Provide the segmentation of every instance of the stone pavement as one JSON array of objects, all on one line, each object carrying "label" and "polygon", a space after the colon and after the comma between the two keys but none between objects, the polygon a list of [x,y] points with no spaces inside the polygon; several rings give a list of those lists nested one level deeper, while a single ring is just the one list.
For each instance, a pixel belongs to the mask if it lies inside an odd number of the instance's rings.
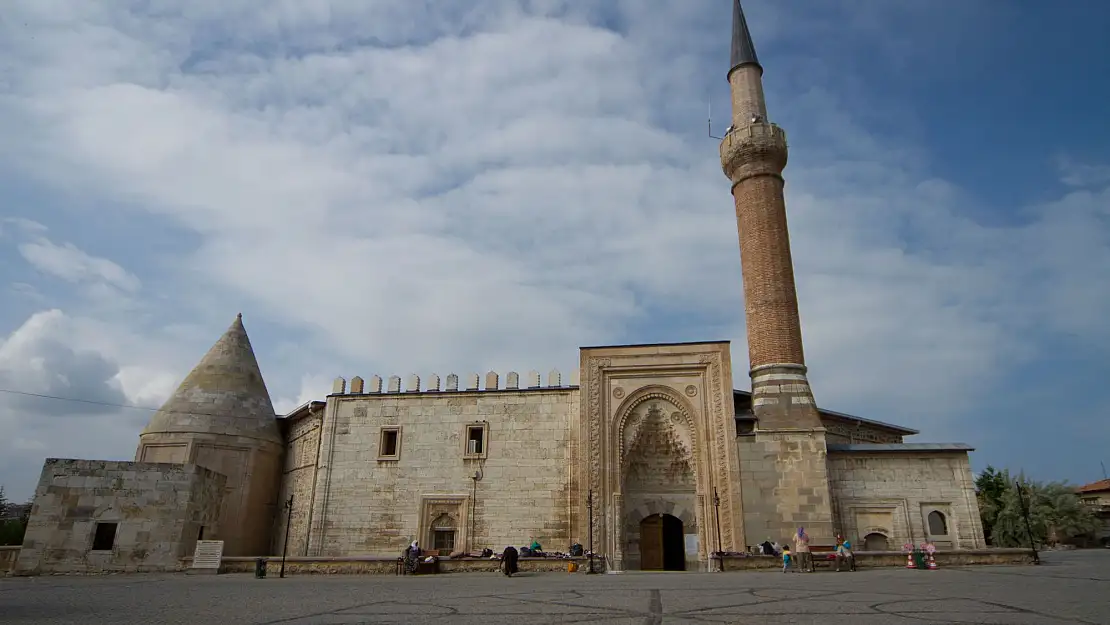
[{"label": "stone pavement", "polygon": [[454,624],[539,623],[669,624],[746,623],[898,624],[903,623],[1110,624],[1110,549],[1047,554],[1041,567],[973,567],[928,571],[896,569],[864,570],[854,573],[782,574],[778,572],[680,573],[631,573],[620,575],[525,574],[509,579],[497,574],[462,574],[420,577],[311,577],[254,579],[249,575],[203,576],[163,575],[15,578],[0,579],[0,621],[6,625],[29,623],[48,625],[248,624],[269,625],[420,623]]}]

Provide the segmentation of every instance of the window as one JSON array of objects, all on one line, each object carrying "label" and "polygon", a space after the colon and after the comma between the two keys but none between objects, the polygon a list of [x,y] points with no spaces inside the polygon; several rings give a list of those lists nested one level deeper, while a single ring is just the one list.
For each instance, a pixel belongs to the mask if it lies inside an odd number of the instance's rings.
[{"label": "window", "polygon": [[947,536],[948,532],[945,515],[938,511],[934,510],[929,513],[927,518],[929,534],[935,536]]},{"label": "window", "polygon": [[448,556],[454,551],[455,545],[455,538],[456,532],[452,529],[435,529],[433,532],[433,548],[437,551],[440,556]]},{"label": "window", "polygon": [[488,445],[488,424],[480,423],[466,426],[466,440],[465,457],[476,458],[485,458]]},{"label": "window", "polygon": [[401,432],[399,427],[383,427],[381,431],[379,447],[379,460],[394,460],[398,459],[401,445]]},{"label": "window", "polygon": [[111,523],[96,523],[92,547],[92,551],[109,551],[113,549],[118,524],[113,522]]},{"label": "window", "polygon": [[736,433],[737,436],[753,436],[755,433],[756,422],[754,418],[744,418],[738,417],[735,419]]}]

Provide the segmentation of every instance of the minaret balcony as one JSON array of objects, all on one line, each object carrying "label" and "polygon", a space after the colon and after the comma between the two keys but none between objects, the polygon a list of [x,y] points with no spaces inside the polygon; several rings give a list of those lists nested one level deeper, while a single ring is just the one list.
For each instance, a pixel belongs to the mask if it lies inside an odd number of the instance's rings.
[{"label": "minaret balcony", "polygon": [[731,128],[722,140],[720,146],[721,161],[724,172],[734,183],[754,175],[771,174],[779,175],[786,166],[788,150],[785,132],[777,125],[767,122],[755,122],[750,124]]}]

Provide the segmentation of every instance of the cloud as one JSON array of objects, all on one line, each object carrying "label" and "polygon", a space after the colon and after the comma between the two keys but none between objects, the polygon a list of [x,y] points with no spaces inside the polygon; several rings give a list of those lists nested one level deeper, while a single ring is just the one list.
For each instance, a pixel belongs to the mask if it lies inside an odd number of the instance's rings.
[{"label": "cloud", "polygon": [[19,252],[30,264],[43,273],[74,283],[92,282],[114,287],[126,292],[136,292],[140,287],[140,280],[110,260],[89,255],[70,243],[58,245],[45,238],[19,245]]},{"label": "cloud", "polygon": [[[127,295],[135,306],[81,308],[23,275],[14,291],[74,312],[82,349],[102,354],[115,385],[130,403],[156,407],[238,311],[242,309],[276,405],[283,410],[326,394],[333,376],[572,369],[581,344],[732,338],[737,387],[747,387],[739,257],[729,189],[703,125],[707,98],[722,111],[729,8],[686,3],[494,1],[447,7],[408,2],[199,2],[157,13],[147,3],[57,4],[16,0],[0,30],[0,71],[11,87],[0,99],[0,172],[32,180],[68,212],[40,218],[51,230],[20,230],[22,258],[47,274],[82,285],[82,303]],[[977,423],[998,424],[999,399],[1025,390],[1024,377],[1063,350],[1107,345],[1109,185],[1100,164],[1068,162],[1040,200],[1001,206],[939,174],[931,136],[881,131],[924,126],[913,106],[891,100],[844,56],[811,45],[825,35],[860,41],[896,67],[914,67],[926,50],[912,24],[940,19],[922,7],[860,12],[853,2],[805,15],[779,4],[751,2],[748,12],[764,64],[771,116],[789,132],[788,206],[808,360],[819,403],[923,429],[923,440],[985,438]],[[138,426],[119,443],[89,445],[79,455],[129,452]],[[151,245],[133,222],[172,232],[173,245]],[[983,213],[1007,215],[999,224],[973,218]],[[100,259],[80,250],[112,250]],[[1070,188],[1052,200],[1057,181]]]}]

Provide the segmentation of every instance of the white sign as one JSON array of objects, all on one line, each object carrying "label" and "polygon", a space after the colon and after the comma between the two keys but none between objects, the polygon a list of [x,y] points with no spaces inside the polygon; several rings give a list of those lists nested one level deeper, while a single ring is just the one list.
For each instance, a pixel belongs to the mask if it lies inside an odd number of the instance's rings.
[{"label": "white sign", "polygon": [[201,569],[218,571],[222,560],[222,553],[224,545],[224,541],[220,540],[197,540],[192,563],[191,569]]},{"label": "white sign", "polygon": [[688,556],[698,556],[698,536],[695,532],[694,534],[684,534],[685,542],[685,551]]}]

